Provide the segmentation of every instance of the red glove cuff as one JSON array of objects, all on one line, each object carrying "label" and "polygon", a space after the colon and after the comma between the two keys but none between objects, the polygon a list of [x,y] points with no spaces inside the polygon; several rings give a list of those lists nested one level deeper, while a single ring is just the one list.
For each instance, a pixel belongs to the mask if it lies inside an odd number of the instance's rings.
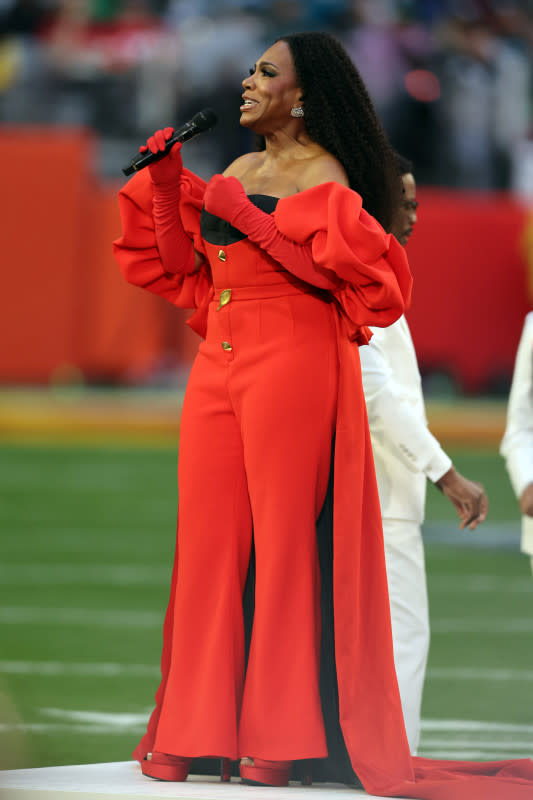
[{"label": "red glove cuff", "polygon": [[168,273],[192,273],[195,269],[195,260],[193,243],[185,231],[181,220],[179,208],[180,193],[179,184],[153,184],[152,214],[154,221],[157,246],[163,269]]}]

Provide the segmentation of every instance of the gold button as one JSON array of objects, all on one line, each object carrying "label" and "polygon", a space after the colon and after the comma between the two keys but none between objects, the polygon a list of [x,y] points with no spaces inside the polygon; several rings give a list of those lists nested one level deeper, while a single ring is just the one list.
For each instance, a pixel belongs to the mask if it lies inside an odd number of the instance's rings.
[{"label": "gold button", "polygon": [[224,250],[220,249],[218,252],[218,259],[224,262],[226,261],[226,255]]},{"label": "gold button", "polygon": [[219,310],[230,302],[231,296],[231,289],[225,289],[227,290],[223,290],[220,294],[219,300],[219,304],[217,310]]},{"label": "gold button", "polygon": [[223,341],[221,344],[223,350],[228,351],[232,351],[232,347],[230,343],[226,341]]}]

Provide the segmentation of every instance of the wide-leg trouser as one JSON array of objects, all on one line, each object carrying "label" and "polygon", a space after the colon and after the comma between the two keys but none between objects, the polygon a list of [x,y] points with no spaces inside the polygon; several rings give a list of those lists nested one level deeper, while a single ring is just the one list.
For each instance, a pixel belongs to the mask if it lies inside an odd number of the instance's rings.
[{"label": "wide-leg trouser", "polygon": [[[334,312],[329,304],[309,294],[269,299],[234,301],[220,311],[210,308],[208,335],[193,366],[184,403],[180,435],[178,560],[171,666],[153,749],[184,756],[216,755],[234,758],[249,756],[271,760],[325,757],[327,753],[319,693],[320,581],[315,525],[327,488],[336,410],[338,366]],[[253,537],[256,557],[255,614],[247,669],[244,675],[244,640],[242,598]]]},{"label": "wide-leg trouser", "polygon": [[403,520],[383,519],[383,530],[393,638],[394,659],[402,704],[405,726],[411,752],[415,756],[419,745],[422,697],[430,640],[430,629],[424,551],[421,531],[419,523]]}]

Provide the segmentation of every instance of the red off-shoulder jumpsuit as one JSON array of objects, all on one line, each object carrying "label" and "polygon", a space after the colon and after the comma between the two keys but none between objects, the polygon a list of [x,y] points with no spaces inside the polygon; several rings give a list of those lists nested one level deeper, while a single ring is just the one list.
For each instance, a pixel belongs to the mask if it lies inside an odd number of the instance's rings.
[{"label": "red off-shoulder jumpsuit", "polygon": [[[204,183],[184,170],[180,211],[185,228],[207,261],[196,275],[164,274],[160,263],[153,228],[149,180],[141,172],[120,192],[124,234],[115,244],[115,254],[127,279],[184,306],[197,308],[191,324],[205,336],[192,369],[183,406],[179,460],[179,516],[176,558],[164,631],[162,678],[148,730],[133,755],[140,760],[151,750],[185,756],[257,757],[275,761],[325,757],[327,752],[319,688],[320,658],[320,577],[315,526],[326,495],[334,436],[333,589],[335,650],[340,726],[351,764],[368,791],[389,795],[473,800],[480,765],[467,765],[446,774],[446,763],[410,758],[394,669],[379,506],[355,341],[365,342],[367,324],[389,324],[402,313],[411,284],[403,249],[363,210],[357,193],[331,182],[277,202],[265,197],[255,203],[275,204],[274,217],[279,230],[295,242],[313,241],[313,259],[343,280],[342,289],[332,293],[314,289],[312,271],[307,282],[297,278],[236,231],[222,225],[213,236],[199,224]],[[242,597],[253,538],[256,564],[255,607],[249,658],[245,669]],[[524,798],[533,770],[518,761],[517,777],[504,780],[506,798]],[[484,797],[498,799],[502,783],[497,779],[483,785]],[[494,771],[512,772],[510,765],[500,761]]]},{"label": "red off-shoulder jumpsuit", "polygon": [[[318,686],[320,627],[320,590],[315,523],[324,500],[329,475],[331,446],[335,425],[338,368],[334,307],[290,276],[246,239],[227,245],[204,243],[216,291],[209,307],[207,334],[192,368],[183,406],[178,473],[179,493],[178,574],[173,626],[173,657],[153,749],[196,756],[212,753],[235,758],[249,753],[271,760],[327,756]],[[244,681],[244,643],[242,597],[250,558],[252,527],[256,562],[256,592],[252,642]]]}]

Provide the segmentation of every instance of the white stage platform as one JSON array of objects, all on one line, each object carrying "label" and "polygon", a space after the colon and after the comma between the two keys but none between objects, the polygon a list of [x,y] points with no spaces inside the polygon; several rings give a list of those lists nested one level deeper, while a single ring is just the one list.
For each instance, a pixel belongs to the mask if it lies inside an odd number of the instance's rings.
[{"label": "white stage platform", "polygon": [[255,787],[241,784],[239,778],[233,778],[230,783],[221,783],[216,777],[191,775],[186,782],[180,783],[154,781],[143,776],[137,762],[122,762],[4,771],[0,771],[0,800],[87,800],[158,800],[162,798],[175,798],[179,800],[342,800],[342,795],[349,793],[353,797],[377,800],[376,796],[338,784],[316,784],[309,787],[303,787],[296,783],[287,788]]}]

